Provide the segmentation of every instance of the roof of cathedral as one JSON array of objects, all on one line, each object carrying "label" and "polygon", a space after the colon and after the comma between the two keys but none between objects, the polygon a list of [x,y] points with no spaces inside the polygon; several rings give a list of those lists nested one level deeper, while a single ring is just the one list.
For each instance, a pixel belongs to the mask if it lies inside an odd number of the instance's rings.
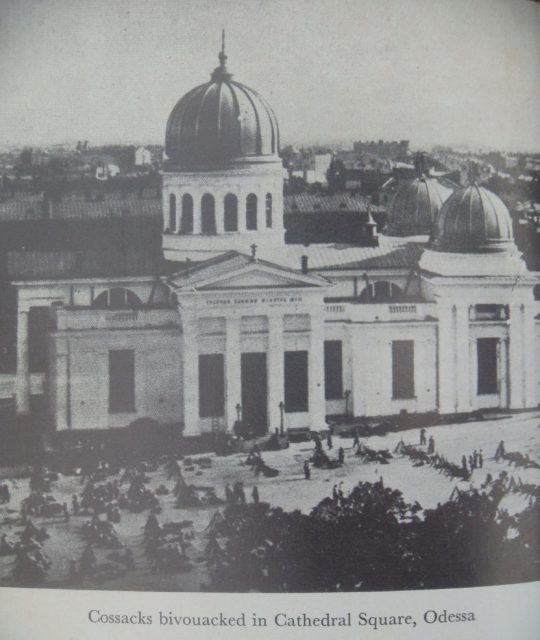
[{"label": "roof of cathedral", "polygon": [[287,245],[285,249],[284,264],[299,265],[302,255],[307,255],[309,270],[354,270],[387,269],[410,269],[416,265],[427,243],[427,236],[400,238],[386,236],[381,234],[379,238],[379,245],[372,247],[360,247],[356,245],[344,244],[313,244],[308,246],[300,245]]},{"label": "roof of cathedral", "polygon": [[276,118],[270,106],[257,92],[242,84],[232,80],[232,74],[228,72],[226,65],[227,58],[223,46],[219,56],[220,63],[211,76],[210,82],[196,87],[183,96],[172,110],[167,123],[165,148],[168,157],[173,165],[183,168],[196,168],[214,165],[231,164],[270,160],[279,161],[279,132]]},{"label": "roof of cathedral", "polygon": [[461,252],[478,252],[510,249],[514,248],[512,222],[508,209],[501,199],[491,191],[473,182],[470,186],[465,187],[455,192],[443,205],[438,216],[435,230],[434,247],[442,251]]}]

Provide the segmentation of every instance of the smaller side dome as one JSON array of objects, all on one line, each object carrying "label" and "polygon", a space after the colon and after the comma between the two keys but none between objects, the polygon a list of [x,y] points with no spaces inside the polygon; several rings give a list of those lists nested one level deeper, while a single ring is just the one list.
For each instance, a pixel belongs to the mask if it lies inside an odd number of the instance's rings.
[{"label": "smaller side dome", "polygon": [[457,191],[442,205],[437,221],[434,242],[434,247],[441,251],[468,253],[494,251],[506,251],[515,249],[511,216],[506,206],[500,198],[492,192],[474,183]]},{"label": "smaller side dome", "polygon": [[444,201],[451,195],[452,191],[439,183],[437,179],[422,175],[410,180],[403,181],[399,184],[396,192],[390,201],[387,212],[387,228],[389,233],[403,236],[408,235],[432,234],[437,216]]}]

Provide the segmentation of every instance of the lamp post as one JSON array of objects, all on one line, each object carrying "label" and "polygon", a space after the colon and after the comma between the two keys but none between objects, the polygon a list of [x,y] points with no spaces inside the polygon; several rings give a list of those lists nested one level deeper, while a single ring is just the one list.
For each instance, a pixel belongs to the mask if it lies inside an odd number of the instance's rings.
[{"label": "lamp post", "polygon": [[241,421],[241,417],[242,405],[241,407],[240,403],[237,403],[235,407],[237,415],[237,421],[239,422]]},{"label": "lamp post", "polygon": [[345,415],[347,422],[349,418],[349,399],[351,392],[352,391],[348,389],[344,391],[345,407]]},{"label": "lamp post", "polygon": [[280,401],[279,406],[278,404],[280,411],[280,435],[283,436],[284,434],[284,408],[285,406],[283,401]]}]

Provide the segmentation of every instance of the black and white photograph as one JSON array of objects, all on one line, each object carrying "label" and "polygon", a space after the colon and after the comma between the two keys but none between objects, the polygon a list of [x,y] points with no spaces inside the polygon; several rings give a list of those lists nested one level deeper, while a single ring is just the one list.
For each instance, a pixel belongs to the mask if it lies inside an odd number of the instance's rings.
[{"label": "black and white photograph", "polygon": [[540,581],[540,3],[524,0],[0,0],[0,586],[85,590],[236,593],[363,592],[465,588]]}]

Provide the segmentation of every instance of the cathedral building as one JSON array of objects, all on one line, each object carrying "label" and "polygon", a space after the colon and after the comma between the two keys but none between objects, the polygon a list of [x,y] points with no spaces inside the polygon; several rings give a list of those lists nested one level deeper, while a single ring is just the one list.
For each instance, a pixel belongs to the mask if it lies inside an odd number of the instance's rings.
[{"label": "cathedral building", "polygon": [[[124,219],[114,258],[100,252],[110,239],[105,231],[94,245],[60,253],[36,249],[10,254],[11,282],[17,297],[17,361],[11,387],[5,379],[1,391],[14,397],[16,413],[44,412],[56,431],[122,428],[142,418],[181,426],[185,437],[230,430],[239,418],[259,435],[279,427],[323,429],[329,415],[378,416],[405,413],[462,414],[485,409],[528,409],[540,404],[540,303],[533,294],[540,280],[527,269],[513,241],[511,220],[505,204],[494,194],[475,183],[453,192],[443,189],[426,173],[401,185],[390,204],[389,227],[375,238],[374,222],[367,213],[364,243],[356,235],[351,243],[285,241],[283,179],[277,120],[268,102],[256,92],[233,79],[223,50],[209,81],[188,92],[173,108],[166,127],[166,163],[163,171],[161,241],[158,259],[147,259],[150,248]],[[33,326],[41,318],[41,341],[35,341]]]}]

